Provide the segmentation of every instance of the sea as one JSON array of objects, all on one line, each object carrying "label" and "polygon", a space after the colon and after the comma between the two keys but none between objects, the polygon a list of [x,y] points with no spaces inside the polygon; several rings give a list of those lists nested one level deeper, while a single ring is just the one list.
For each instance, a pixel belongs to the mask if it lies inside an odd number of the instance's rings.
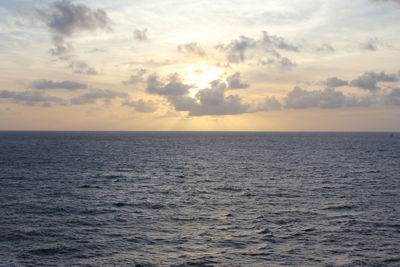
[{"label": "sea", "polygon": [[2,131],[0,135],[0,266],[400,266],[400,133],[236,132],[20,132]]}]

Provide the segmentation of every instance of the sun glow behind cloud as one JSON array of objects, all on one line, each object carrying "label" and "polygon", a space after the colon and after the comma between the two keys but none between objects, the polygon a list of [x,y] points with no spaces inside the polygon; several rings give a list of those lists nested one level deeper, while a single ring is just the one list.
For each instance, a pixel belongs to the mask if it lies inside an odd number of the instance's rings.
[{"label": "sun glow behind cloud", "polygon": [[190,94],[193,97],[201,90],[209,87],[210,83],[215,80],[219,78],[223,75],[223,71],[219,69],[210,67],[206,65],[202,65],[193,67],[186,69],[186,75],[185,79],[187,84],[190,84],[195,85],[195,88],[191,89]]}]

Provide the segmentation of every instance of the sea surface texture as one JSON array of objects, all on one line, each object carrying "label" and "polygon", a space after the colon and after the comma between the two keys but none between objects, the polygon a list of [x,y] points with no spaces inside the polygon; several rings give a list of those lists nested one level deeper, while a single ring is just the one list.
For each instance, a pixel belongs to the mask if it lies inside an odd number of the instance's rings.
[{"label": "sea surface texture", "polygon": [[96,132],[0,132],[0,266],[400,266],[400,134],[380,133],[250,133]]}]

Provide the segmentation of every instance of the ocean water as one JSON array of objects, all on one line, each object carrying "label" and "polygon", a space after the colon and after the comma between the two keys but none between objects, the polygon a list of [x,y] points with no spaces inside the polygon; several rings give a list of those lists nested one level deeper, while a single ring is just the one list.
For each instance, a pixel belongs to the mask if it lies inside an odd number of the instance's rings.
[{"label": "ocean water", "polygon": [[113,132],[0,132],[0,266],[400,266],[400,134],[380,133],[236,133]]}]

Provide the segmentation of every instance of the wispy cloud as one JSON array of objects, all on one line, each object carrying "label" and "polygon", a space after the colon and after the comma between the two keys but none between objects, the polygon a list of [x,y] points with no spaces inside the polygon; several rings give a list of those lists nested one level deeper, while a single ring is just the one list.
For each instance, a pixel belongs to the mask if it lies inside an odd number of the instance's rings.
[{"label": "wispy cloud", "polygon": [[136,71],[131,75],[129,79],[122,82],[125,85],[130,85],[135,84],[142,83],[146,80],[145,79],[144,77],[146,73],[147,75],[147,70],[142,68],[134,70]]},{"label": "wispy cloud", "polygon": [[51,96],[46,95],[41,92],[30,91],[26,91],[20,92],[4,90],[0,90],[0,98],[7,99],[11,101],[12,102],[19,103],[25,105],[32,106],[36,106],[49,107],[53,104],[63,105],[67,105],[68,101],[64,99],[59,97]]},{"label": "wispy cloud", "polygon": [[69,62],[68,66],[74,73],[81,74],[92,75],[96,75],[99,73],[93,67],[89,66],[87,62],[80,60],[73,60]]},{"label": "wispy cloud", "polygon": [[89,85],[73,81],[67,80],[60,82],[58,82],[50,80],[38,80],[31,82],[28,86],[28,88],[41,90],[56,89],[64,89],[73,91],[76,90],[87,89]]},{"label": "wispy cloud", "polygon": [[76,105],[92,104],[97,102],[99,100],[103,100],[105,103],[110,104],[112,99],[119,98],[123,98],[127,97],[127,93],[118,92],[110,90],[96,89],[98,90],[93,90],[87,93],[85,93],[71,99],[70,102],[71,104]]},{"label": "wispy cloud", "polygon": [[207,56],[206,49],[196,42],[192,42],[190,43],[189,43],[181,45],[178,46],[178,51],[181,52],[185,53],[192,54],[202,57],[206,57]]},{"label": "wispy cloud", "polygon": [[151,101],[147,101],[140,99],[139,100],[131,101],[128,100],[124,101],[122,105],[125,106],[132,107],[136,112],[140,112],[149,113],[154,112],[157,110],[158,106],[156,103],[150,100]]},{"label": "wispy cloud", "polygon": [[335,88],[339,87],[346,86],[349,84],[348,81],[340,79],[340,78],[335,77],[331,77],[321,83],[329,88]]}]

